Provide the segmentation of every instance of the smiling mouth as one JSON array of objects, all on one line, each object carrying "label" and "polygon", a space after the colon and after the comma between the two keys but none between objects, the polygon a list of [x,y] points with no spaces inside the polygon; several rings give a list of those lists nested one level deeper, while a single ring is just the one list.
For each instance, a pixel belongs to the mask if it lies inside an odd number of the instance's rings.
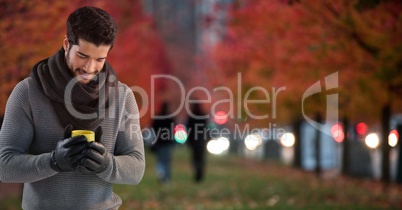
[{"label": "smiling mouth", "polygon": [[76,69],[76,76],[82,79],[83,80],[89,80],[91,79],[96,75],[97,71],[96,71],[93,73],[85,73],[87,72],[80,70],[82,69]]},{"label": "smiling mouth", "polygon": [[90,80],[94,75],[93,74],[83,73],[79,73],[79,75],[82,79],[86,80]]}]

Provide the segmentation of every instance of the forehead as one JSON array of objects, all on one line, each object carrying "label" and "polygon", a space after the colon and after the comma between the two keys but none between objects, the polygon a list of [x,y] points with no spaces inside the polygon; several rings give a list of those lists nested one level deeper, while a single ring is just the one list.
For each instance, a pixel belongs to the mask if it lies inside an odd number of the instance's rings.
[{"label": "forehead", "polygon": [[73,45],[73,49],[74,49],[74,47],[76,52],[84,54],[90,57],[97,58],[102,58],[107,57],[108,53],[110,50],[111,46],[109,45],[104,45],[96,46],[94,43],[90,42],[89,42],[83,39],[79,39],[78,44],[79,45]]}]

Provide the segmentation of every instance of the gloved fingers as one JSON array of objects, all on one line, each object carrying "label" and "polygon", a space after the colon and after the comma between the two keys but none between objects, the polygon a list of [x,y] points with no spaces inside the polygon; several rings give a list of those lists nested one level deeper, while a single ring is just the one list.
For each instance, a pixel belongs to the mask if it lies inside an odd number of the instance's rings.
[{"label": "gloved fingers", "polygon": [[95,129],[94,134],[95,132],[95,141],[97,142],[101,142],[101,138],[103,134],[103,131],[101,126],[99,126]]},{"label": "gloved fingers", "polygon": [[96,171],[101,165],[101,164],[89,158],[85,158],[81,159],[81,166],[83,166],[89,170],[94,171]]},{"label": "gloved fingers", "polygon": [[79,166],[75,169],[77,170],[84,174],[88,175],[93,173],[94,172],[88,169],[84,166],[82,165],[77,165]]},{"label": "gloved fingers", "polygon": [[85,144],[76,144],[69,147],[65,148],[62,149],[64,150],[62,150],[67,158],[74,155],[80,154],[84,153],[83,152],[87,147],[87,145]]},{"label": "gloved fingers", "polygon": [[81,135],[79,136],[77,136],[69,138],[62,140],[64,141],[63,143],[63,147],[69,147],[73,145],[82,144],[86,144],[87,142],[87,138],[85,136]]},{"label": "gloved fingers", "polygon": [[94,149],[95,150],[101,154],[103,155],[106,151],[106,150],[105,146],[101,143],[97,142],[92,142],[88,144],[88,148]]},{"label": "gloved fingers", "polygon": [[68,157],[67,158],[69,162],[70,162],[74,169],[78,164],[80,164],[81,159],[85,157],[85,155],[81,153],[78,153],[74,155],[71,155]]},{"label": "gloved fingers", "polygon": [[63,138],[65,139],[71,137],[72,132],[73,128],[74,127],[70,124],[66,126],[64,132]]},{"label": "gloved fingers", "polygon": [[83,153],[85,156],[86,157],[94,161],[95,161],[100,164],[103,162],[104,162],[104,158],[102,154],[101,154],[95,150],[91,149],[87,149],[83,151]]}]

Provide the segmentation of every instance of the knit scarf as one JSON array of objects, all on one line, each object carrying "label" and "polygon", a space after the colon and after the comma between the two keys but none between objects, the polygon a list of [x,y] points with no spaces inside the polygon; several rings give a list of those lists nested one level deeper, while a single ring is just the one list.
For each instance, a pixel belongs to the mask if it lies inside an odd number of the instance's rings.
[{"label": "knit scarf", "polygon": [[[71,69],[70,71],[65,60],[65,52],[63,48],[52,56],[37,63],[33,68],[30,76],[34,79],[42,92],[49,98],[59,120],[64,127],[70,124],[76,129],[81,129],[94,130],[104,119],[109,107],[109,91],[117,92],[117,76],[110,64],[106,62],[100,73],[87,84],[81,84],[74,76]],[[109,79],[109,76],[114,76],[113,79]]]}]

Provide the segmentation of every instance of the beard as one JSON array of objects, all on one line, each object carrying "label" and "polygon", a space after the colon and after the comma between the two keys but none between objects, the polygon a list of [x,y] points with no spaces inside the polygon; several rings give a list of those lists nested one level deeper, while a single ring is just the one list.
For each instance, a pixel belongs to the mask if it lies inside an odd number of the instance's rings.
[{"label": "beard", "polygon": [[72,45],[70,45],[66,53],[65,59],[68,69],[70,70],[69,73],[72,77],[78,78],[80,82],[85,84],[93,80],[97,76],[100,71],[98,70],[96,70],[91,73],[89,73],[81,67],[74,67],[73,62],[71,62],[71,53],[70,55]]}]

